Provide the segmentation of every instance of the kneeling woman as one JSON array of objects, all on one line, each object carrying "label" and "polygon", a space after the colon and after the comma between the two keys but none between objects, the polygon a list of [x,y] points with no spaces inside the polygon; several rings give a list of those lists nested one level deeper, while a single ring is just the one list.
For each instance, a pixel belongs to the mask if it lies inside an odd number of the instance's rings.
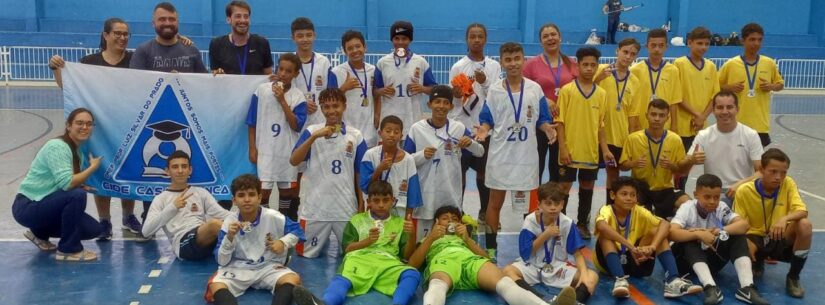
[{"label": "kneeling woman", "polygon": [[[88,261],[97,259],[97,255],[92,251],[84,250],[81,241],[97,237],[101,231],[101,225],[91,216],[85,213],[87,199],[84,183],[100,165],[100,157],[89,156],[83,170],[79,146],[90,138],[94,123],[94,119],[90,110],[79,108],[71,112],[66,121],[64,134],[57,138],[49,140],[40,150],[35,157],[27,174],[22,182],[12,207],[15,221],[30,229],[23,234],[43,251],[57,250],[56,261]],[[47,239],[51,237],[60,237],[57,247]]]},{"label": "kneeling woman", "polygon": [[[444,206],[436,210],[434,217],[435,222],[429,234],[420,244],[409,260],[409,265],[419,268],[426,262],[425,276],[429,282],[428,289],[424,296],[423,304],[432,305],[441,305],[445,303],[448,292],[454,289],[466,290],[477,289],[496,292],[509,304],[517,305],[524,304],[548,304],[542,299],[518,286],[511,278],[505,277],[500,269],[490,261],[486,253],[472,238],[465,225],[460,222],[461,213],[457,207],[451,206]],[[575,304],[575,291],[567,286],[552,303],[557,304]]]}]

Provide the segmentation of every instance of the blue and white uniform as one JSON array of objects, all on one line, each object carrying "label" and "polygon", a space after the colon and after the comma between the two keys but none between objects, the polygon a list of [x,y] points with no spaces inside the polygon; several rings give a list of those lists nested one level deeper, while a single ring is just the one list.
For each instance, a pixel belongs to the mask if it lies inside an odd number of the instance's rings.
[{"label": "blue and white uniform", "polygon": [[[573,220],[564,214],[560,214],[555,223],[550,224],[541,222],[540,217],[541,212],[537,211],[532,213],[525,218],[519,237],[519,258],[511,264],[521,272],[525,281],[530,285],[541,283],[548,286],[562,288],[570,285],[577,271],[575,264],[574,252],[587,246],[586,242],[580,236]],[[532,253],[532,245],[539,235],[550,225],[559,226],[560,236],[548,240],[543,247]]]},{"label": "blue and white uniform", "polygon": [[380,89],[392,85],[396,92],[392,98],[382,97],[381,112],[381,119],[391,115],[399,117],[403,123],[402,135],[406,136],[411,125],[422,118],[422,108],[426,104],[428,96],[422,93],[414,95],[410,93],[409,85],[414,83],[426,86],[432,86],[437,84],[429,64],[422,56],[410,52],[405,58],[398,58],[391,54],[385,55],[376,63],[375,80],[375,88]]},{"label": "blue and white uniform", "polygon": [[346,80],[348,75],[358,79],[361,87],[352,89],[345,93],[347,104],[346,110],[343,115],[344,121],[362,132],[368,147],[372,147],[378,144],[378,136],[377,131],[374,125],[375,103],[373,97],[373,91],[375,79],[375,66],[368,63],[364,63],[364,69],[354,69],[348,61],[335,67],[330,70],[328,84],[330,87],[339,88]]}]

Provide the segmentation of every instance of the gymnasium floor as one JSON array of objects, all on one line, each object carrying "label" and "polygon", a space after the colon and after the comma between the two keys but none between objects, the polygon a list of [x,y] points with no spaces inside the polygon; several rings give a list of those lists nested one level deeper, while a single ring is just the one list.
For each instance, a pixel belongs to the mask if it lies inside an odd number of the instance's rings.
[{"label": "gymnasium floor", "polygon": [[[22,236],[24,229],[13,220],[10,211],[12,201],[34,155],[44,142],[62,132],[62,95],[56,88],[1,87],[0,95],[0,210],[9,212],[0,213],[0,257],[7,259],[0,262],[0,268],[6,275],[0,278],[0,304],[202,304],[205,282],[216,268],[215,262],[183,262],[174,260],[168,242],[162,237],[144,244],[133,241],[131,234],[120,232],[119,223],[115,222],[115,240],[108,242],[84,241],[85,246],[99,253],[101,259],[91,263],[71,264],[54,262],[52,255],[40,252]],[[825,168],[825,136],[820,135],[825,123],[825,95],[782,94],[774,97],[772,135],[775,145],[790,154],[792,162],[789,174],[796,179],[816,231],[813,246],[801,280],[807,291],[804,300],[793,299],[784,295],[784,278],[788,264],[768,266],[764,277],[757,280],[757,285],[764,297],[774,304],[811,304],[825,297],[821,284],[825,276],[817,272],[825,267],[825,232],[825,185],[820,175]],[[658,267],[651,278],[632,280],[632,299],[616,300],[609,296],[613,281],[602,280],[590,304],[701,304],[701,295],[666,301],[662,295],[662,271]],[[303,276],[305,286],[320,295],[337,268],[339,260],[330,258],[312,259],[294,258],[289,265]],[[505,204],[503,211],[503,233],[500,237],[499,261],[501,266],[516,258],[517,241],[515,233],[520,228],[521,217],[511,213]],[[478,292],[454,292],[447,304],[503,304],[503,300],[494,295]],[[716,276],[728,304],[737,303],[734,297],[737,281],[733,268],[729,266]],[[467,178],[470,183],[465,200],[465,209],[474,217],[478,209],[478,198],[472,176]],[[388,304],[391,298],[372,292],[364,296],[350,299],[347,304]],[[269,304],[270,294],[262,291],[251,291],[240,298],[241,303]],[[594,200],[593,215],[604,200],[603,175],[600,176]],[[119,204],[112,204],[113,220],[120,216]],[[87,213],[97,216],[90,196]],[[576,198],[573,194],[569,210],[576,211]],[[420,288],[414,304],[420,304],[423,292]],[[556,294],[555,290],[539,288],[549,294]],[[695,170],[691,176],[695,177],[702,172]],[[687,190],[692,193],[692,182]],[[148,294],[138,291],[148,289]]]}]

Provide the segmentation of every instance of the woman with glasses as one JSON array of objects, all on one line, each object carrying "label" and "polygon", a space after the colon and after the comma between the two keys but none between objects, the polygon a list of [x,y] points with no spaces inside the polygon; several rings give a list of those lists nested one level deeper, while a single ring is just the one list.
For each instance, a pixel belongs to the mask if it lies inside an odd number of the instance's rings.
[{"label": "woman with glasses", "polygon": [[[88,140],[94,127],[94,119],[91,112],[84,108],[78,108],[70,113],[65,124],[64,135],[47,141],[34,158],[30,168],[21,184],[12,207],[13,217],[18,223],[30,229],[23,234],[42,251],[57,251],[55,259],[59,261],[89,261],[97,259],[97,254],[89,250],[84,250],[81,241],[91,239],[100,234],[101,226],[93,217],[85,213],[87,199],[85,181],[100,167],[101,157],[84,156],[80,149],[81,145]],[[57,247],[49,241],[50,236],[60,238]]]}]

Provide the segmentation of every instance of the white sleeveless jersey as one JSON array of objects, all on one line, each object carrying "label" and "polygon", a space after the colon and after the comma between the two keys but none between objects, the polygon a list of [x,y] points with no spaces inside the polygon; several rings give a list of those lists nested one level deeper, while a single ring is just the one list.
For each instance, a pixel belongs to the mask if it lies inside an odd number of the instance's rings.
[{"label": "white sleeveless jersey", "polygon": [[[395,195],[397,201],[395,207],[400,209],[409,208],[419,208],[422,204],[420,182],[417,173],[415,162],[410,154],[405,153],[403,159],[399,162],[393,163],[391,168],[381,173],[381,179],[388,182],[392,185]],[[361,175],[360,182],[362,191],[366,193],[368,188],[371,177],[375,171],[375,168],[381,163],[383,151],[383,147],[380,145],[367,150],[361,163],[360,174]]]},{"label": "white sleeveless jersey", "polygon": [[392,85],[396,92],[392,98],[382,97],[381,112],[381,119],[390,115],[398,116],[403,121],[403,136],[407,134],[411,125],[422,117],[422,109],[426,104],[428,97],[425,93],[412,95],[409,90],[409,85],[415,83],[425,86],[431,86],[436,84],[429,63],[420,55],[412,54],[405,58],[399,59],[395,58],[393,54],[387,54],[376,63],[375,79],[376,78],[375,88],[381,88]]},{"label": "white sleeveless jersey", "polygon": [[459,73],[464,73],[468,78],[473,79],[476,70],[482,70],[486,76],[486,82],[482,84],[474,81],[473,86],[474,94],[468,97],[466,101],[461,98],[453,98],[453,109],[449,112],[448,118],[462,122],[469,130],[479,124],[478,116],[482,109],[486,98],[486,94],[490,86],[501,79],[501,68],[498,62],[486,56],[484,60],[478,62],[471,60],[469,57],[465,56],[451,67],[449,74],[449,80],[452,81]]},{"label": "white sleeveless jersey", "polygon": [[333,68],[329,74],[328,86],[338,88],[346,81],[348,73],[353,77],[357,77],[362,88],[356,88],[345,92],[347,102],[347,106],[343,116],[345,122],[346,122],[360,131],[364,137],[368,147],[374,147],[378,142],[378,137],[377,132],[374,126],[374,109],[375,105],[373,97],[373,92],[375,77],[375,66],[365,62],[365,69],[353,70],[349,63],[343,63]]},{"label": "white sleeveless jersey", "polygon": [[[297,75],[292,81],[293,87],[298,88],[303,95],[311,94],[311,99],[315,101],[316,105],[318,104],[318,97],[321,91],[327,88],[328,74],[331,68],[330,61],[324,56],[314,52],[314,58],[308,63],[303,63]],[[320,110],[320,104],[319,107],[315,113],[309,114],[305,126],[326,122]]]},{"label": "white sleeveless jersey", "polygon": [[[286,182],[293,182],[297,180],[297,168],[290,165],[289,160],[294,146],[300,133],[290,128],[280,104],[272,92],[272,83],[264,83],[259,86],[253,96],[247,119],[247,125],[256,127],[256,146],[258,151],[257,164],[258,177],[263,181]],[[302,125],[306,118],[306,107],[305,96],[294,86],[285,93],[286,102],[298,119],[298,130],[303,129]]]},{"label": "white sleeveless jersey", "polygon": [[283,240],[287,248],[292,247],[300,240],[304,240],[304,234],[299,225],[277,211],[261,207],[260,212],[257,219],[250,222],[248,231],[242,229],[235,235],[232,243],[226,237],[230,224],[239,221],[239,215],[236,208],[232,213],[224,219],[222,228],[219,234],[216,248],[218,255],[217,259],[220,266],[241,269],[257,269],[274,263],[283,265],[286,261],[288,250],[277,255],[266,247],[267,234],[269,234],[272,240]]},{"label": "white sleeveless jersey", "polygon": [[[540,221],[538,222],[536,216],[538,211],[530,214],[524,219],[521,232],[519,238],[519,256],[523,262],[536,266],[543,266],[545,263],[545,258],[547,254],[553,255],[552,261],[561,262],[569,262],[575,264],[575,259],[573,255],[579,248],[587,246],[581,238],[572,219],[564,214],[559,214],[557,225],[559,226],[560,236],[545,242],[546,247],[542,247],[536,251],[533,255],[530,255],[533,241],[543,232]],[[545,228],[550,225],[556,225],[556,223],[552,224],[545,223]]]}]

